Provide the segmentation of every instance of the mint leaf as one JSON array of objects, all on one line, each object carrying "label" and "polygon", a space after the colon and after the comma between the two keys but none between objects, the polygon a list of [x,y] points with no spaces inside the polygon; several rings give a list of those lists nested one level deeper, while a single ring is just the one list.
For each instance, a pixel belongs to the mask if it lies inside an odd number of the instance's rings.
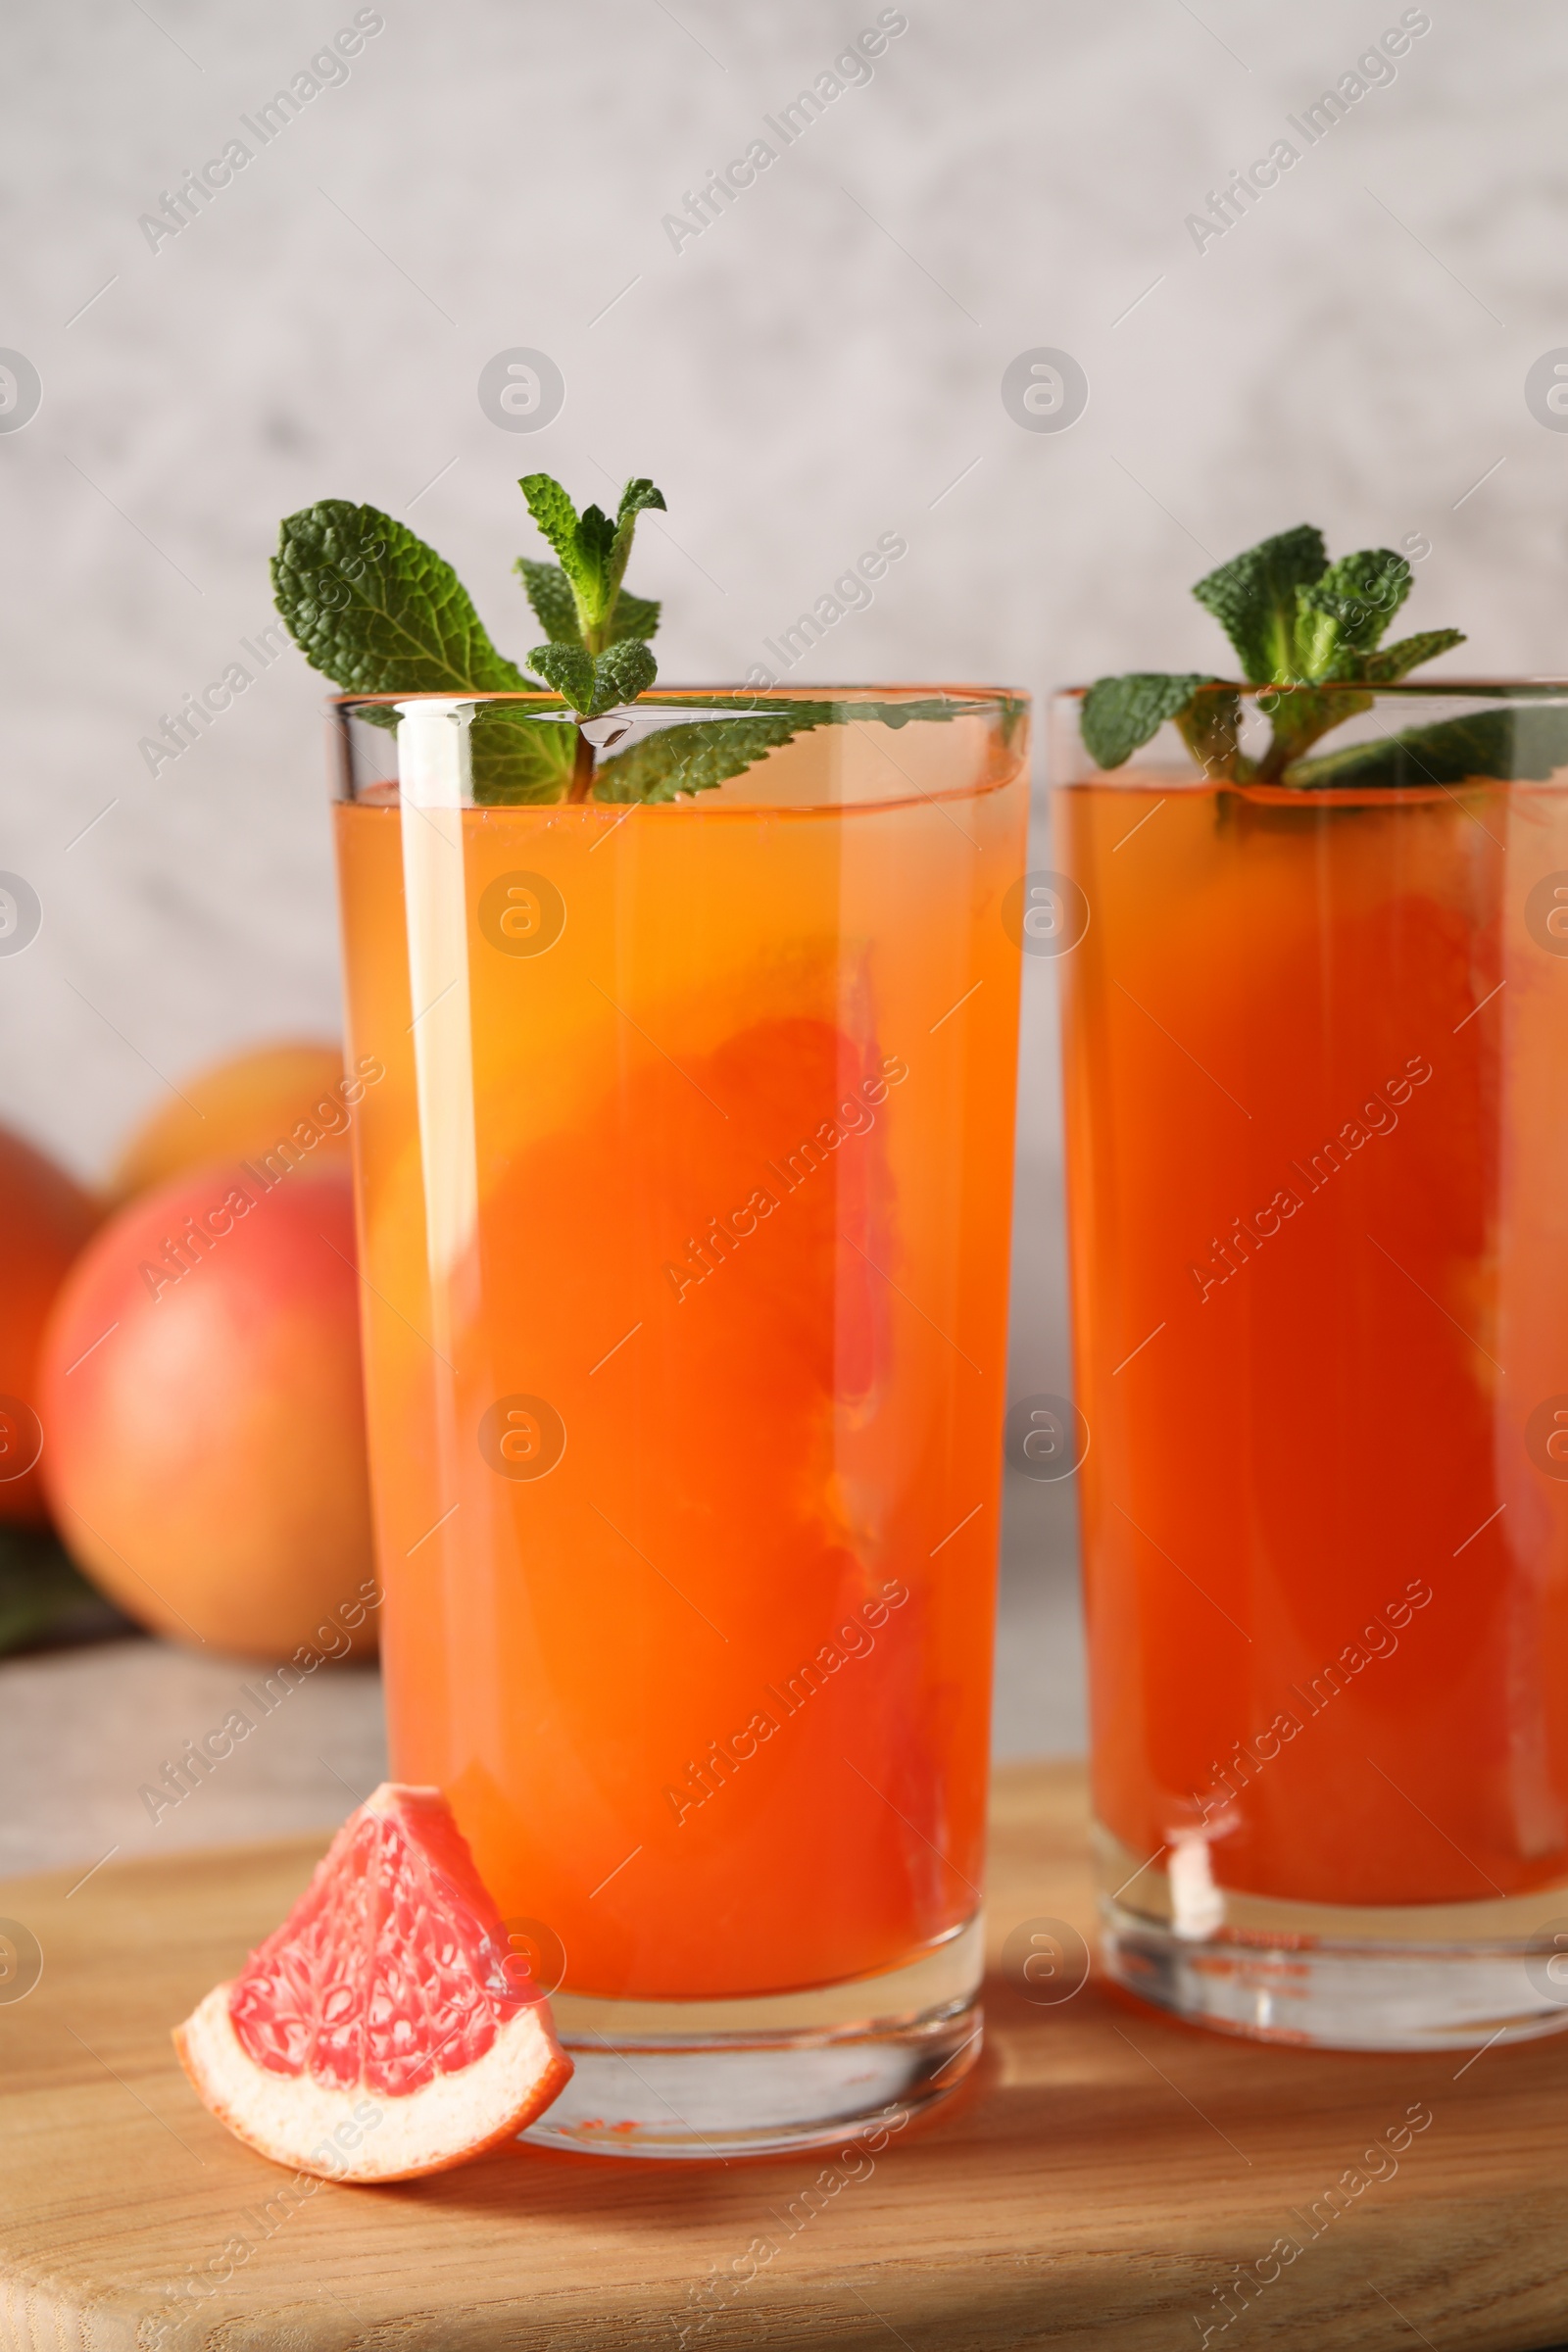
[{"label": "mint leaf", "polygon": [[1357,658],[1370,654],[1410,591],[1412,574],[1407,561],[1390,549],[1375,549],[1352,554],[1332,564],[1315,583],[1298,589],[1296,640],[1291,676],[1314,681],[1360,675]]},{"label": "mint leaf", "polygon": [[1333,753],[1291,768],[1283,779],[1288,786],[1304,791],[1336,789],[1407,789],[1457,784],[1483,779],[1544,781],[1568,761],[1568,709],[1552,705],[1525,706],[1472,713]]},{"label": "mint leaf", "polygon": [[[552,644],[582,644],[575,598],[563,567],[519,558],[514,567],[524,584],[530,606]],[[609,642],[652,638],[658,631],[662,608],[659,601],[637,597],[622,589],[616,599],[609,630]]]},{"label": "mint leaf", "polygon": [[626,484],[613,521],[596,505],[591,505],[579,515],[562,485],[543,472],[521,477],[519,483],[535,522],[557,554],[574,601],[578,638],[594,654],[631,631],[614,627],[615,609],[639,513],[652,507],[664,508],[662,494],[644,476]]},{"label": "mint leaf", "polygon": [[620,589],[631,548],[637,514],[652,508],[666,512],[664,498],[648,477],[637,477],[626,484],[620,499],[607,564],[607,603],[612,607]]},{"label": "mint leaf", "polygon": [[647,641],[658,632],[662,611],[661,601],[637,597],[622,589],[617,596],[610,625],[610,638],[612,642],[634,638]]},{"label": "mint leaf", "polygon": [[1285,770],[1324,732],[1374,706],[1371,693],[1325,686],[1288,685],[1258,699],[1260,708],[1273,721],[1270,748],[1256,765],[1256,779],[1263,782],[1291,781]]},{"label": "mint leaf", "polygon": [[799,705],[761,714],[684,723],[662,729],[605,760],[599,768],[594,797],[599,801],[659,803],[715,788],[765,757],[771,750],[828,720],[813,713],[819,706]]},{"label": "mint leaf", "polygon": [[[902,703],[837,703],[825,700],[801,701],[760,711],[745,698],[713,695],[700,706],[730,714],[708,720],[681,720],[608,758],[599,767],[594,798],[612,803],[659,802],[716,788],[799,736],[826,725],[881,725],[895,730],[913,722],[948,721],[962,714],[969,706],[939,696]],[[1008,705],[1004,713],[1004,728],[1010,730],[1022,712],[1022,705]]]},{"label": "mint leaf", "polygon": [[523,581],[528,602],[552,644],[581,645],[574,595],[565,574],[560,566],[519,558],[514,567]]},{"label": "mint leaf", "polygon": [[1161,725],[1184,710],[1200,686],[1219,682],[1200,674],[1131,673],[1098,679],[1086,692],[1081,710],[1081,732],[1086,747],[1101,769],[1114,769],[1156,734]]},{"label": "mint leaf", "polygon": [[546,473],[536,472],[518,480],[531,515],[540,532],[555,551],[568,579],[576,586],[582,566],[578,541],[578,516],[573,503],[562,485]]},{"label": "mint leaf", "polygon": [[1402,678],[1409,670],[1466,641],[1465,632],[1450,628],[1416,633],[1369,656],[1361,662],[1360,677],[1369,684],[1389,683]]},{"label": "mint leaf", "polygon": [[593,659],[594,684],[592,706],[589,715],[597,715],[624,704],[628,704],[654,683],[657,676],[657,662],[648,645],[640,640],[623,640],[612,645]]},{"label": "mint leaf", "polygon": [[[535,683],[494,648],[457,575],[437,553],[400,522],[372,507],[328,500],[285,518],[270,569],[277,611],[306,659],[345,692],[362,694],[434,692],[477,695],[527,690]],[[571,745],[561,740],[562,731],[528,724],[520,713],[496,712],[472,734],[474,797],[487,801],[559,799],[571,765]],[[395,712],[363,714],[382,725],[396,725]]]},{"label": "mint leaf", "polygon": [[270,571],[277,609],[293,640],[311,663],[347,693],[524,691],[531,681],[494,648],[465,589],[444,560],[400,522],[373,508],[330,499],[284,518]]},{"label": "mint leaf", "polygon": [[637,639],[617,643],[596,657],[579,645],[548,645],[535,649],[529,658],[533,666],[580,717],[593,717],[633,700],[656,680],[657,663],[649,646]]},{"label": "mint leaf", "polygon": [[1196,693],[1187,709],[1176,715],[1176,725],[1203,776],[1232,781],[1246,781],[1249,768],[1240,752],[1241,698],[1238,692],[1221,681],[1200,681],[1204,690]]},{"label": "mint leaf", "polygon": [[1315,584],[1328,566],[1323,535],[1314,526],[1302,525],[1270,538],[1216,568],[1194,586],[1192,595],[1221,623],[1239,658],[1245,679],[1258,684],[1294,677],[1298,589]]},{"label": "mint leaf", "polygon": [[579,715],[587,715],[592,708],[595,692],[595,664],[593,657],[580,644],[551,644],[536,648],[529,656],[530,665]]}]

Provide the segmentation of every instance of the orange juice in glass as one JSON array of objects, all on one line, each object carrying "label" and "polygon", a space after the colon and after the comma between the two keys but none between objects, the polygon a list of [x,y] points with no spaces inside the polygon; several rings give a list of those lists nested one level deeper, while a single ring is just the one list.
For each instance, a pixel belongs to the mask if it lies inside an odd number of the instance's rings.
[{"label": "orange juice in glass", "polygon": [[[1522,683],[1344,690],[1345,788],[1302,791],[1207,777],[1169,733],[1108,774],[1081,742],[1079,696],[1057,698],[1053,745],[1077,1403],[1092,1433],[1082,1476],[1098,1835],[1111,1972],[1146,1997],[1230,2031],[1352,2047],[1460,2046],[1568,2024],[1568,689]],[[1491,772],[1464,773],[1464,741]]]},{"label": "orange juice in glass", "polygon": [[[337,826],[352,1050],[386,1064],[357,1130],[366,1359],[394,1773],[446,1790],[487,1882],[554,2000],[577,2076],[531,2137],[629,2154],[697,2155],[813,2143],[887,2108],[950,2089],[975,2058],[1018,985],[1007,900],[1021,869],[1027,795],[1021,700],[990,691],[832,690],[834,717],[791,734],[807,697],[747,696],[764,730],[755,762],[717,787],[654,803],[486,799],[485,728],[565,722],[548,697],[340,699]],[[704,726],[712,699],[658,691],[617,727]]]}]

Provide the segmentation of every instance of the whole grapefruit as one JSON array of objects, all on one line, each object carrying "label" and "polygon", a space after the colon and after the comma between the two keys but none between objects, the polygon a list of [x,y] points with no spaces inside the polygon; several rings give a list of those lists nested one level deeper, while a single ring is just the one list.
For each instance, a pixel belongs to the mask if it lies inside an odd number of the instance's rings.
[{"label": "whole grapefruit", "polygon": [[37,1524],[45,1519],[46,1509],[38,1463],[42,1439],[39,1356],[45,1321],[63,1279],[99,1219],[100,1207],[67,1173],[21,1137],[0,1128],[0,1522]]},{"label": "whole grapefruit", "polygon": [[160,1107],[131,1135],[112,1172],[109,1189],[115,1200],[126,1199],[202,1164],[229,1158],[262,1160],[281,1145],[304,1145],[311,1170],[347,1166],[350,1120],[343,1100],[345,1072],[341,1046],[321,1040],[285,1040],[228,1057],[184,1080],[177,1099]]},{"label": "whole grapefruit", "polygon": [[347,1174],[291,1175],[272,1185],[223,1164],[185,1174],[127,1204],[101,1228],[63,1288],[45,1334],[41,1388],[46,1490],[63,1538],[87,1574],[122,1607],[157,1632],[259,1658],[285,1659],[301,1643],[327,1657],[373,1647],[377,1592],[372,1562],[351,1186]]}]

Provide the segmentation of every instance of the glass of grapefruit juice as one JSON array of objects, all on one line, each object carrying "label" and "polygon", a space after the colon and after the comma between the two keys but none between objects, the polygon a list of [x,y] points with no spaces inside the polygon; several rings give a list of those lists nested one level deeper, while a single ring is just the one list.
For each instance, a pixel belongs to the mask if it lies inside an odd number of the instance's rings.
[{"label": "glass of grapefruit juice", "polygon": [[[351,1053],[377,1053],[388,1074],[360,1113],[357,1165],[368,1395],[393,1773],[445,1790],[518,1946],[549,1989],[577,2075],[530,2137],[625,2154],[705,2155],[810,2143],[952,2087],[975,2059],[1019,967],[1003,906],[1023,865],[1026,718],[1019,697],[952,688],[939,720],[924,691],[832,689],[841,716],[775,748],[718,788],[658,804],[488,802],[473,746],[498,718],[565,724],[549,697],[339,699],[337,825]],[[702,700],[661,690],[636,706],[634,731],[702,718]],[[783,716],[800,699],[780,690],[748,701]]]},{"label": "glass of grapefruit juice", "polygon": [[[1135,1992],[1217,2028],[1346,2047],[1462,2045],[1568,2023],[1551,1956],[1568,1929],[1568,772],[1526,748],[1568,722],[1568,690],[1521,686],[1515,772],[1433,781],[1412,755],[1394,789],[1240,788],[1203,775],[1169,727],[1122,769],[1101,772],[1082,745],[1078,694],[1053,710],[1054,811],[1065,1050],[1066,1140],[1077,1398],[1091,1431],[1081,1500],[1091,1655],[1095,1806],[1109,1967]],[[1455,719],[1507,735],[1510,689],[1427,687],[1363,695],[1337,746]]]}]

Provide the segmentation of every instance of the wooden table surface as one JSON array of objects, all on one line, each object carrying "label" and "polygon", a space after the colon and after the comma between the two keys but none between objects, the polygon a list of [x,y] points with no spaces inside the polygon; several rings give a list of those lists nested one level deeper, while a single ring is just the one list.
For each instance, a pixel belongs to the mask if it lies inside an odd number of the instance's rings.
[{"label": "wooden table surface", "polygon": [[[68,1873],[0,1884],[0,1913],[37,1937],[43,1974],[26,1998],[0,2002],[0,2347],[44,2351],[378,2352],[770,2346],[1150,2348],[1265,2346],[1529,2348],[1568,2338],[1568,2037],[1493,2047],[1480,2057],[1326,2055],[1261,2047],[1182,2028],[1090,1981],[1071,1999],[1038,2006],[1003,1962],[1008,1935],[1043,1919],[1092,1928],[1081,1771],[1060,1765],[1004,1767],[996,1781],[986,2053],[974,2077],[944,2108],[874,2152],[706,2165],[615,2162],[514,2148],[437,2179],[376,2189],[324,2184],[304,2197],[206,2115],[176,2068],[168,2029],[280,1918],[322,1843],[311,1838],[101,1868],[81,1886]],[[1395,2154],[1409,2115],[1431,2119]]]}]

